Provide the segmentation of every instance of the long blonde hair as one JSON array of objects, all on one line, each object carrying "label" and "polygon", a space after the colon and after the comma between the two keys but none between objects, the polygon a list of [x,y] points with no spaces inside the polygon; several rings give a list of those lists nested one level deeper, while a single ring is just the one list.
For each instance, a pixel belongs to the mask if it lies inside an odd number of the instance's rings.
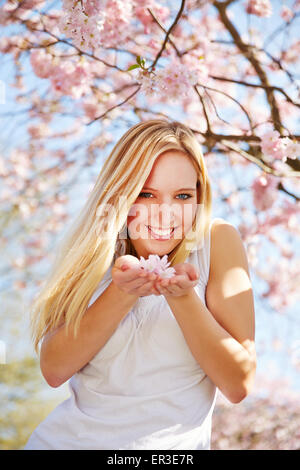
[{"label": "long blonde hair", "polygon": [[[129,129],[118,141],[105,161],[86,203],[56,249],[56,257],[43,287],[34,300],[31,311],[31,327],[34,346],[37,353],[39,342],[47,332],[57,327],[63,320],[67,329],[71,326],[76,336],[81,319],[87,308],[92,295],[108,269],[118,256],[125,254],[136,254],[129,237],[123,236],[127,221],[128,212],[140,193],[156,159],[165,151],[180,151],[189,156],[197,172],[198,204],[201,209],[200,228],[194,240],[194,245],[206,234],[210,223],[212,202],[211,187],[200,145],[191,130],[179,122],[160,119],[153,119],[138,123]],[[188,246],[185,236],[169,255],[171,266],[185,261],[191,250],[191,238]],[[199,210],[197,209],[193,230],[199,222]],[[103,236],[104,232],[110,236]],[[106,210],[110,207],[115,210]]]}]

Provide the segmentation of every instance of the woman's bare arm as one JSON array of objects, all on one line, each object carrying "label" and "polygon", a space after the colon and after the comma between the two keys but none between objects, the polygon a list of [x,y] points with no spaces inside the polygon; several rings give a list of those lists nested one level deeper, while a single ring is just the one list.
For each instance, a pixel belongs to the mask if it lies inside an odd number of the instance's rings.
[{"label": "woman's bare arm", "polygon": [[[40,366],[44,377],[49,385],[56,388],[67,381],[75,373],[87,364],[106,343],[112,335],[122,320],[128,313],[140,296],[156,294],[154,283],[158,276],[152,273],[144,273],[131,262],[129,257],[118,257],[112,270],[112,280],[110,284],[92,305],[88,307],[81,321],[76,339],[70,328],[67,336],[64,322],[54,330],[47,333],[42,342],[40,354]],[[121,269],[125,260],[128,269]]]},{"label": "woman's bare arm", "polygon": [[130,294],[119,289],[117,285],[112,281],[106,289],[86,311],[81,321],[78,334],[75,338],[71,328],[67,336],[64,323],[56,329],[46,334],[41,345],[40,358],[40,366],[44,377],[48,384],[53,387],[58,387],[68,380],[75,373],[88,363],[105,344],[115,331],[121,321],[131,309],[139,296]]}]

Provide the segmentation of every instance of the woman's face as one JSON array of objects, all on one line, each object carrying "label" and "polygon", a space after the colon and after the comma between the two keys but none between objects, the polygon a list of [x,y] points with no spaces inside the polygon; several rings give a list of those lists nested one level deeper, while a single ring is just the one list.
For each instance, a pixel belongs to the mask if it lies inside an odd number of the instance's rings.
[{"label": "woman's face", "polygon": [[190,159],[185,153],[177,151],[166,151],[157,158],[140,194],[130,209],[127,219],[128,232],[132,243],[139,257],[143,256],[146,260],[150,254],[156,254],[162,256],[171,252],[180,242],[184,236],[191,228],[197,209],[197,173]]}]

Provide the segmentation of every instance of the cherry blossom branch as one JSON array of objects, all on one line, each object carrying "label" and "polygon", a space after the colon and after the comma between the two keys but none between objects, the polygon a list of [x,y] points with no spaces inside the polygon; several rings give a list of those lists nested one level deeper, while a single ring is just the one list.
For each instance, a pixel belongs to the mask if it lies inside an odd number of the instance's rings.
[{"label": "cherry blossom branch", "polygon": [[[169,29],[168,29],[161,48],[158,53],[154,61],[150,67],[149,67],[152,71],[161,56],[164,50],[169,39],[170,34],[173,28],[175,27],[179,20],[181,16],[184,9],[185,4],[185,0],[182,0],[180,8],[173,23],[171,25]],[[149,11],[151,15],[151,13],[148,8],[148,12]]]},{"label": "cherry blossom branch", "polygon": [[[175,43],[173,39],[173,35],[169,32],[169,35],[168,32],[157,18],[150,8],[147,8],[148,11],[152,17],[155,22],[166,35],[168,35],[168,39],[170,43],[175,50],[178,56],[180,57],[182,54],[177,48]],[[153,66],[152,67],[153,69]]]},{"label": "cherry blossom branch", "polygon": [[195,84],[193,88],[194,88],[197,94],[202,105],[202,107],[206,122],[207,126],[207,134],[211,134],[212,133],[209,119],[206,108],[205,103],[202,96],[199,92],[197,86],[199,85]]},{"label": "cherry blossom branch", "polygon": [[267,43],[271,42],[279,33],[283,31],[288,27],[289,27],[294,20],[300,15],[300,13],[294,11],[293,16],[288,22],[285,22],[274,30],[267,38],[265,38],[263,45],[264,49],[267,45]]},{"label": "cherry blossom branch", "polygon": [[116,108],[121,106],[130,100],[139,90],[141,86],[142,85],[138,85],[136,90],[130,95],[125,99],[119,103],[111,107],[104,112],[104,113],[97,117],[93,119],[93,120],[86,124],[87,126],[90,125],[96,121],[101,119],[103,118],[113,110]]},{"label": "cherry blossom branch", "polygon": [[295,106],[300,107],[300,103],[295,103],[285,91],[280,87],[272,85],[256,84],[254,84],[240,80],[223,77],[212,75],[210,75],[210,78],[221,81],[229,82],[245,86],[254,88],[269,89],[280,92],[280,93],[284,95],[288,102],[289,102]]},{"label": "cherry blossom branch", "polygon": [[[118,65],[111,64],[89,52],[83,51],[75,45],[64,39],[60,38],[53,33],[49,31],[44,27],[41,29],[30,27],[30,30],[34,31],[39,32],[45,33],[52,37],[56,39],[57,42],[49,45],[44,45],[32,46],[35,48],[44,48],[55,45],[56,44],[62,43],[76,50],[77,51],[79,56],[86,56],[91,58],[102,63],[106,66],[117,70],[121,72],[127,72],[127,70],[125,70],[117,66]],[[22,23],[27,25],[25,20],[20,20]]]},{"label": "cherry blossom branch", "polygon": [[233,39],[236,45],[245,57],[251,64],[256,72],[259,79],[261,83],[264,87],[266,94],[267,100],[270,106],[271,114],[275,129],[281,134],[283,130],[283,128],[280,115],[275,96],[274,95],[273,90],[270,86],[267,75],[266,73],[257,59],[252,49],[248,47],[248,45],[243,42],[240,35],[238,31],[229,18],[226,10],[227,6],[226,3],[214,0],[213,4],[219,12],[220,19],[229,33]]},{"label": "cherry blossom branch", "polygon": [[288,195],[292,197],[297,201],[300,201],[300,197],[298,196],[297,196],[289,191],[285,188],[284,187],[281,181],[280,181],[277,187],[278,190],[280,190]]},{"label": "cherry blossom branch", "polygon": [[250,117],[249,114],[244,106],[236,99],[227,93],[221,90],[211,87],[202,85],[204,89],[219,93],[228,98],[234,102],[239,106],[246,116],[249,123],[249,125],[252,132],[254,128]]},{"label": "cherry blossom branch", "polygon": [[241,155],[248,160],[256,164],[257,165],[267,173],[272,174],[275,176],[282,177],[289,177],[293,178],[296,177],[300,177],[300,171],[296,171],[283,173],[280,172],[275,169],[271,168],[264,163],[259,159],[245,151],[236,146],[231,142],[226,142],[221,140],[221,145],[230,149]]},{"label": "cherry blossom branch", "polygon": [[[294,73],[293,73],[284,66],[282,64],[281,60],[273,56],[270,52],[263,48],[260,48],[255,45],[249,44],[247,44],[247,47],[255,49],[258,52],[262,52],[264,53],[286,74],[289,79],[289,81],[293,84],[299,89],[299,85],[297,84],[296,79],[298,76]],[[213,43],[223,44],[228,45],[235,46],[235,42],[233,41],[226,40],[222,39],[214,39],[210,41]],[[188,51],[192,50],[198,46],[198,43],[191,48],[184,52],[184,54],[190,52]]]}]

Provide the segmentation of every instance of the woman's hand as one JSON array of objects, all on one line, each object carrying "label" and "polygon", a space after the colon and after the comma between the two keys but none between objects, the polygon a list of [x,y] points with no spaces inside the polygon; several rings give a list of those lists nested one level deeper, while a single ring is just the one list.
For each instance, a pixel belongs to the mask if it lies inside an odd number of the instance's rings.
[{"label": "woman's hand", "polygon": [[177,296],[175,297],[186,295],[197,285],[199,278],[199,273],[193,265],[189,263],[179,263],[173,267],[176,273],[172,278],[160,279],[155,282],[155,286],[160,293],[166,297],[171,296]]},{"label": "woman's hand", "polygon": [[155,288],[154,281],[160,277],[153,273],[147,273],[139,266],[139,261],[136,257],[129,255],[125,255],[117,258],[112,269],[112,280],[121,290],[130,294],[138,296],[161,295],[161,293]]}]

